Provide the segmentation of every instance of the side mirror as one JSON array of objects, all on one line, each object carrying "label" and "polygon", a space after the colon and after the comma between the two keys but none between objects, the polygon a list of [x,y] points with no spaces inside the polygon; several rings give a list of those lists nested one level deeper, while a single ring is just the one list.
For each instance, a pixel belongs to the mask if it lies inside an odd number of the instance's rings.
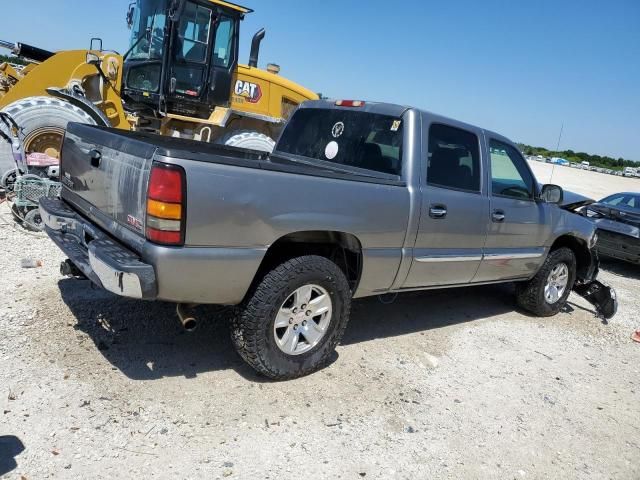
[{"label": "side mirror", "polygon": [[553,204],[558,204],[562,203],[564,194],[563,190],[560,186],[551,184],[547,184],[543,186],[539,197],[542,202]]},{"label": "side mirror", "polygon": [[135,3],[131,2],[128,8],[126,19],[127,25],[130,30],[131,28],[132,30],[135,11]]},{"label": "side mirror", "polygon": [[101,63],[100,57],[96,54],[92,52],[87,52],[86,57],[86,63],[90,65],[100,65]]}]

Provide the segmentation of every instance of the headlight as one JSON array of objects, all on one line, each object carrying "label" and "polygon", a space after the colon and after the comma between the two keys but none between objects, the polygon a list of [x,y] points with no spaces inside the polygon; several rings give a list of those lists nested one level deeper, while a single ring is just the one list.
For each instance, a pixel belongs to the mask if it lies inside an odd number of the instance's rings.
[{"label": "headlight", "polygon": [[600,218],[602,215],[599,213],[593,210],[587,209],[586,212],[586,216],[590,218]]}]

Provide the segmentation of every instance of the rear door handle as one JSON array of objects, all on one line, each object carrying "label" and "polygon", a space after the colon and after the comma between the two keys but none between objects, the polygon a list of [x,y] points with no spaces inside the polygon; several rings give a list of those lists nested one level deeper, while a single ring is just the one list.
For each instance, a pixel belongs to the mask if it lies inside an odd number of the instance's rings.
[{"label": "rear door handle", "polygon": [[492,214],[492,218],[493,222],[500,223],[504,221],[505,219],[505,215],[504,211],[500,210],[495,210]]},{"label": "rear door handle", "polygon": [[99,168],[101,163],[102,155],[100,151],[94,149],[89,152],[90,157],[91,161],[91,166],[95,168]]},{"label": "rear door handle", "polygon": [[432,205],[430,206],[429,215],[430,217],[436,219],[441,219],[446,217],[447,213],[447,207],[444,205]]}]

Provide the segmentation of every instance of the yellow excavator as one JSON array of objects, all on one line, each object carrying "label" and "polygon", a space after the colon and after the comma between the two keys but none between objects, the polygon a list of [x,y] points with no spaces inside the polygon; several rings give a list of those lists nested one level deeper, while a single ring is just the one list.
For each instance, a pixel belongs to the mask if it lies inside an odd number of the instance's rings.
[{"label": "yellow excavator", "polygon": [[[128,51],[123,55],[103,49],[101,39],[92,39],[89,50],[60,51],[55,53],[24,44],[0,41],[0,46],[10,49],[14,55],[31,61],[22,71],[7,63],[0,64],[0,110],[9,113],[21,128],[24,151],[58,158],[62,140],[68,121],[81,122],[130,130],[143,131],[270,152],[282,126],[294,108],[303,101],[319,97],[314,92],[279,76],[279,65],[271,64],[264,70],[257,68],[260,44],[266,33],[262,28],[253,38],[248,66],[238,64],[240,23],[251,9],[222,0],[138,0],[130,5],[126,19],[132,33]],[[3,143],[0,147],[0,171],[11,166],[11,149]]]}]

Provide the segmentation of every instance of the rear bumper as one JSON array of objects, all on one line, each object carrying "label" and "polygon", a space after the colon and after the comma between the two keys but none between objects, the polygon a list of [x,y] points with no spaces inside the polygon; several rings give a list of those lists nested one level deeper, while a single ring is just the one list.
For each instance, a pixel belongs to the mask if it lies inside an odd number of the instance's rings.
[{"label": "rear bumper", "polygon": [[40,206],[40,210],[46,232],[52,240],[69,258],[84,275],[97,285],[120,296],[141,299],[155,299],[157,295],[157,283],[154,268],[143,262],[132,252],[113,240],[99,229],[85,221],[61,201],[56,199],[42,199]]},{"label": "rear bumper", "polygon": [[[110,235],[105,232],[117,232],[123,227],[106,218],[94,222],[74,210],[62,199],[41,199],[40,210],[46,232],[56,244],[83,273],[95,284],[118,295],[134,298],[182,303],[236,305],[243,300],[266,253],[266,248],[192,247],[167,247],[154,244],[138,236],[125,242],[118,233]],[[98,217],[102,214],[98,211],[94,213]]]}]

